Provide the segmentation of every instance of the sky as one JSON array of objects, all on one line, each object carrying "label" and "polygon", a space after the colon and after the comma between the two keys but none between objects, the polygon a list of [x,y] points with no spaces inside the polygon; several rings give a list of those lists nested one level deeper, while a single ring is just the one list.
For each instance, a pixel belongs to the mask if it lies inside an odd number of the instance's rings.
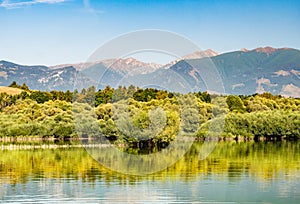
[{"label": "sky", "polygon": [[125,33],[129,33],[133,31],[148,29],[155,29],[169,31],[181,35],[195,43],[203,50],[212,49],[220,53],[238,50],[242,48],[252,49],[265,46],[280,47],[289,47],[300,49],[300,0],[274,0],[270,1],[264,0],[200,0],[196,1],[174,0],[132,0],[128,1],[100,0],[96,1],[88,0],[27,0],[23,1],[17,0],[0,0],[0,55],[0,59],[28,65],[38,64],[49,65],[84,62],[102,45],[112,39]]}]

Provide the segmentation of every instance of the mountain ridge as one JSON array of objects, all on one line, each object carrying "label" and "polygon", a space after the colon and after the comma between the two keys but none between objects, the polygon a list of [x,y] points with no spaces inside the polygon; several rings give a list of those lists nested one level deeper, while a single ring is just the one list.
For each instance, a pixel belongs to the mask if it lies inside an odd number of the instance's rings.
[{"label": "mountain ridge", "polygon": [[[300,51],[293,48],[275,48],[267,46],[249,50],[245,49],[219,54],[211,50],[201,51],[209,55],[215,55],[208,57],[204,57],[197,51],[188,55],[188,57],[178,60],[167,66],[154,63],[146,63],[133,58],[119,59],[108,59],[97,62],[79,63],[74,65],[70,64],[60,65],[49,67],[41,65],[30,66],[20,65],[11,62],[0,60],[0,86],[7,85],[14,81],[20,84],[25,83],[32,89],[40,89],[44,90],[61,89],[59,90],[73,89],[76,81],[79,88],[84,87],[88,84],[97,85],[101,84],[100,88],[106,85],[128,85],[131,83],[138,86],[142,86],[146,82],[150,84],[159,81],[163,84],[170,80],[170,76],[174,73],[184,81],[185,85],[179,86],[190,86],[195,91],[204,91],[208,90],[201,76],[201,71],[203,75],[203,68],[207,67],[209,62],[216,68],[222,77],[226,93],[239,94],[252,94],[258,92],[267,91],[276,94],[284,94],[292,96],[300,97],[300,79]],[[193,57],[198,55],[198,59]],[[172,80],[176,80],[175,75]]]},{"label": "mountain ridge", "polygon": [[[270,92],[274,94],[282,94],[284,88],[289,84],[293,84],[293,90],[300,90],[300,82],[299,78],[300,64],[300,51],[293,48],[274,48],[266,47],[264,48],[259,48],[247,51],[237,51],[221,54],[210,59],[222,77],[226,92],[237,94],[251,94],[259,92]],[[188,76],[187,69],[190,73],[193,68],[188,66],[182,67],[178,64],[170,68],[181,73],[180,69],[186,71],[180,75]],[[196,59],[187,61],[195,67],[200,67],[205,65],[205,59]],[[300,97],[299,91],[291,91],[289,96]],[[196,83],[192,78],[190,78],[191,83]],[[195,86],[196,89],[204,89],[203,85],[201,88]]]}]

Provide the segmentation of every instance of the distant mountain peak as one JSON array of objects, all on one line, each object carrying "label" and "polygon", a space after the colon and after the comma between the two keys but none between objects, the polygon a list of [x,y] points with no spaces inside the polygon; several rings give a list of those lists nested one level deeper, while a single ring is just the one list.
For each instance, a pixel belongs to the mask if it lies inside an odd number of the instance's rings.
[{"label": "distant mountain peak", "polygon": [[266,47],[260,47],[255,49],[256,52],[262,52],[268,54],[270,54],[278,50],[280,50],[269,46]]},{"label": "distant mountain peak", "polygon": [[293,48],[289,48],[285,47],[281,48],[276,48],[269,46],[265,46],[267,47],[259,47],[254,49],[248,50],[247,48],[243,48],[239,50],[242,52],[252,52],[254,51],[260,53],[264,53],[268,55],[272,53],[276,52],[280,50],[293,50]]},{"label": "distant mountain peak", "polygon": [[215,51],[211,49],[206,49],[208,50],[200,51],[200,50],[189,54],[182,57],[184,59],[197,59],[205,57],[213,57],[218,55],[219,54]]},{"label": "distant mountain peak", "polygon": [[208,50],[203,51],[209,53],[215,56],[219,54],[219,53],[211,49],[206,49]]},{"label": "distant mountain peak", "polygon": [[251,51],[261,52],[266,53],[268,55],[275,52],[279,50],[288,50],[293,48],[285,48],[287,47],[281,48],[276,48],[268,46],[265,47],[260,47],[253,50]]},{"label": "distant mountain peak", "polygon": [[127,58],[107,59],[104,60],[92,62],[85,62],[74,64],[65,64],[53,66],[50,67],[50,69],[56,69],[69,66],[73,66],[76,70],[81,70],[81,71],[96,65],[101,64],[108,68],[110,68],[121,73],[126,73],[132,71],[137,72],[141,72],[146,73],[154,71],[162,66],[162,65],[155,63],[148,63],[140,61],[132,57]]},{"label": "distant mountain peak", "polygon": [[17,65],[17,64],[7,61],[3,60],[2,61],[1,59],[0,64],[12,65],[11,66]]},{"label": "distant mountain peak", "polygon": [[102,64],[107,67],[111,68],[121,73],[130,73],[128,72],[137,73],[148,73],[152,72],[161,67],[162,67],[162,65],[155,63],[149,63],[140,61],[132,57],[129,57],[129,58],[122,59],[124,58],[106,60],[102,61]]},{"label": "distant mountain peak", "polygon": [[249,50],[245,48],[243,48],[239,51],[246,52],[250,51]]},{"label": "distant mountain peak", "polygon": [[182,57],[180,58],[182,59],[179,59],[172,61],[167,64],[166,64],[162,67],[165,69],[169,68],[178,62],[182,60],[199,59],[207,57],[213,57],[219,55],[217,52],[211,49],[208,49],[203,51],[199,50],[194,52],[186,55]]}]

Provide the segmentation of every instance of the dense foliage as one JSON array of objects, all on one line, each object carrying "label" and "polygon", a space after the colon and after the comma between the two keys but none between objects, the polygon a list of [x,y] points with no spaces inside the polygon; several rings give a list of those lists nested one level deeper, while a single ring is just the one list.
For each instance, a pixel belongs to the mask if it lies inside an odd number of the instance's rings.
[{"label": "dense foliage", "polygon": [[77,137],[104,137],[114,142],[125,142],[139,145],[143,143],[152,144],[167,144],[176,138],[187,135],[202,138],[207,136],[212,126],[223,120],[224,126],[220,127],[220,131],[215,133],[227,138],[234,138],[257,139],[261,137],[272,139],[285,137],[292,138],[300,138],[300,99],[277,96],[267,93],[248,96],[221,96],[211,95],[206,92],[202,92],[186,94],[172,93],[166,91],[149,88],[141,89],[133,86],[113,88],[109,86],[102,90],[97,91],[95,87],[72,92],[53,91],[49,92],[28,90],[25,84],[21,86],[12,83],[13,87],[23,88],[24,92],[14,95],[9,95],[5,93],[0,93],[0,137],[7,137],[30,136],[64,138]]}]

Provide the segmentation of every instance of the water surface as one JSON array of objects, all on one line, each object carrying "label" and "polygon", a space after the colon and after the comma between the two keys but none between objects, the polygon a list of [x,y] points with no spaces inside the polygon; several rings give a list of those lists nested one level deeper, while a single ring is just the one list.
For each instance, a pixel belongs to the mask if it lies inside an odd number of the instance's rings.
[{"label": "water surface", "polygon": [[202,144],[196,142],[187,154],[175,164],[164,170],[151,175],[141,176],[131,176],[114,172],[102,166],[89,156],[85,149],[77,147],[72,148],[68,147],[48,149],[37,148],[33,150],[1,150],[0,163],[0,198],[3,203],[55,203],[59,202],[70,203],[175,203],[300,203],[300,142],[261,142],[257,143],[251,142],[240,143],[232,142],[220,142],[206,160],[199,160],[198,154]]}]

